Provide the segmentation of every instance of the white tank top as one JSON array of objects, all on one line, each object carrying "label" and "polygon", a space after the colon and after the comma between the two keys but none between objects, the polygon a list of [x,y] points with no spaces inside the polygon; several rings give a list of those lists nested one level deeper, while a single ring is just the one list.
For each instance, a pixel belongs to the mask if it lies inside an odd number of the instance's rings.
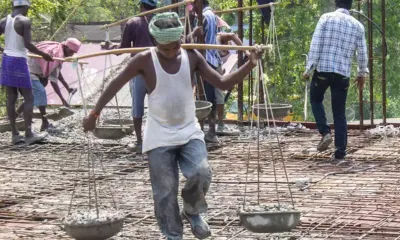
[{"label": "white tank top", "polygon": [[4,53],[9,56],[15,57],[19,57],[28,58],[27,54],[27,50],[25,47],[24,41],[23,37],[18,34],[15,30],[14,26],[16,17],[12,17],[11,15],[8,15],[7,18],[6,26],[4,36],[5,34],[5,44]]},{"label": "white tank top", "polygon": [[175,74],[168,74],[162,67],[157,56],[156,50],[154,47],[150,49],[156,76],[156,86],[152,93],[148,96],[148,115],[144,132],[143,153],[159,147],[183,145],[194,139],[198,139],[204,142],[204,134],[201,129],[195,114],[195,103],[192,92],[192,84],[190,66],[188,56],[186,50],[181,49],[181,65],[179,71]]}]

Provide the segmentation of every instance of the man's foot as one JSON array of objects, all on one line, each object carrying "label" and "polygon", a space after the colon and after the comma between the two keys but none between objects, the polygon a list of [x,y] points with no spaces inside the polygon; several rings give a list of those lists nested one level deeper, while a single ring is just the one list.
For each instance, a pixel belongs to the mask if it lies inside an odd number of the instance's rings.
[{"label": "man's foot", "polygon": [[189,223],[190,223],[192,232],[195,237],[199,239],[203,239],[207,238],[211,236],[211,231],[206,221],[199,215],[190,215],[186,213],[183,210],[182,215]]},{"label": "man's foot", "polygon": [[344,158],[338,158],[335,156],[334,155],[333,160],[334,164],[337,166],[342,166],[340,167],[344,166],[342,167],[351,166],[353,163],[353,161],[347,160]]},{"label": "man's foot", "polygon": [[24,119],[24,114],[22,113],[19,114],[18,113],[16,118],[19,119]]},{"label": "man's foot", "polygon": [[75,88],[69,88],[69,93],[70,95],[74,95],[77,91],[79,89]]},{"label": "man's foot", "polygon": [[240,135],[240,131],[235,129],[230,128],[229,126],[224,124],[225,123],[219,123],[218,125],[216,134],[219,136],[236,136]]},{"label": "man's foot", "polygon": [[128,149],[131,151],[136,152],[136,154],[142,154],[142,143],[137,143],[135,144],[130,144],[128,145]]},{"label": "man's foot", "polygon": [[227,129],[224,123],[219,123],[217,128],[217,132],[223,132]]},{"label": "man's foot", "polygon": [[32,144],[39,142],[40,142],[46,138],[47,137],[47,133],[40,134],[32,133],[32,135],[28,137],[25,137],[25,143],[29,145]]},{"label": "man's foot", "polygon": [[218,137],[216,135],[209,132],[206,134],[205,135],[205,142],[210,143],[214,143],[218,144],[220,143]]},{"label": "man's foot", "polygon": [[16,135],[12,135],[12,144],[14,145],[24,142],[24,137],[18,134],[14,134]]},{"label": "man's foot", "polygon": [[319,152],[326,151],[329,147],[330,145],[333,141],[331,135],[331,134],[327,133],[329,134],[327,134],[323,137],[322,138],[317,147],[317,149]]},{"label": "man's foot", "polygon": [[55,132],[59,131],[55,126],[49,123],[43,123],[40,129],[40,132],[46,131],[49,132]]}]

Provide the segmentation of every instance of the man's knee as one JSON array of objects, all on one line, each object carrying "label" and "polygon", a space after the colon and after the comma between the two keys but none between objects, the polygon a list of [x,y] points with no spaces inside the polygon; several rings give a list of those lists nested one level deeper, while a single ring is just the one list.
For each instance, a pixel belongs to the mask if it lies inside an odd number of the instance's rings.
[{"label": "man's knee", "polygon": [[202,179],[201,181],[206,184],[210,184],[211,183],[212,175],[212,170],[210,166],[208,164],[207,166],[201,167],[199,170],[199,174],[201,179]]},{"label": "man's knee", "polygon": [[319,103],[323,102],[324,96],[324,94],[318,94],[315,92],[311,91],[310,96],[310,102],[313,103]]},{"label": "man's knee", "polygon": [[18,92],[16,88],[8,87],[6,88],[7,94],[7,99],[9,103],[12,102],[16,102],[18,97]]},{"label": "man's knee", "polygon": [[7,103],[13,105],[15,105],[17,101],[18,97],[18,95],[14,95],[14,94],[12,95],[8,94],[7,97]]},{"label": "man's knee", "polygon": [[33,94],[32,89],[24,89],[20,91],[22,92],[21,93],[24,99],[24,101],[25,103],[30,102],[34,101],[33,100]]},{"label": "man's knee", "polygon": [[179,189],[179,183],[171,179],[164,179],[163,183],[158,185],[154,185],[154,182],[152,185],[154,198],[157,203],[164,202],[177,197],[178,187]]},{"label": "man's knee", "polygon": [[334,121],[337,122],[346,122],[346,118],[345,111],[337,111],[339,112],[334,112],[333,115]]},{"label": "man's knee", "polygon": [[208,163],[207,158],[205,158],[193,171],[191,175],[189,176],[188,180],[190,181],[194,181],[200,183],[208,184],[211,182],[212,176],[212,170]]}]

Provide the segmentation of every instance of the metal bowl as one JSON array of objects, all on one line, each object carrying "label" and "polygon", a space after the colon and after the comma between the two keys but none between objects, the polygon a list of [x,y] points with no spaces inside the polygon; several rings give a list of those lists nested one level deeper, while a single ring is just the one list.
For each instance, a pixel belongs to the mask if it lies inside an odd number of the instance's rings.
[{"label": "metal bowl", "polygon": [[47,116],[46,116],[49,120],[58,121],[70,116],[74,115],[74,112],[71,110],[65,107],[61,107],[52,114]]},{"label": "metal bowl", "polygon": [[98,138],[101,139],[118,140],[124,138],[128,133],[131,129],[131,128],[123,126],[107,125],[109,126],[102,126],[96,127],[94,131],[93,130],[93,135]]},{"label": "metal bowl", "polygon": [[300,221],[300,212],[296,211],[271,212],[244,212],[242,209],[239,213],[240,220],[242,225],[248,230],[252,232],[259,233],[273,233],[286,232],[290,231],[296,227]]},{"label": "metal bowl", "polygon": [[125,127],[129,127],[130,128],[127,133],[127,135],[132,134],[134,130],[134,127],[133,120],[129,119],[108,119],[103,121],[103,124],[106,125],[121,126],[121,125]]},{"label": "metal bowl", "polygon": [[[0,133],[7,132],[7,131],[11,131],[11,127],[9,121],[5,119],[4,120],[0,120]],[[22,119],[17,119],[16,122],[16,126],[17,130],[21,131],[25,130],[25,121]]]},{"label": "metal bowl", "polygon": [[203,120],[208,117],[212,109],[212,103],[207,101],[195,101],[196,111],[196,118],[199,120]]},{"label": "metal bowl", "polygon": [[123,223],[124,219],[119,219],[117,220],[101,222],[100,221],[89,225],[87,224],[77,225],[79,224],[71,225],[65,224],[64,227],[65,232],[71,237],[77,240],[104,240],[109,238],[119,233],[123,227]]},{"label": "metal bowl", "polygon": [[[61,108],[54,109],[50,109],[48,110],[46,115],[44,116],[48,119],[54,121],[58,121],[70,116],[74,115],[74,112],[71,110],[65,107],[59,107]],[[32,117],[35,119],[42,119],[42,116],[40,112],[35,110],[33,113]]]},{"label": "metal bowl", "polygon": [[271,103],[270,105],[264,104],[257,104],[252,106],[253,111],[256,116],[260,118],[266,119],[267,118],[267,114],[266,108],[268,112],[269,119],[272,119],[271,111],[273,114],[275,119],[281,119],[287,116],[290,112],[292,108],[292,105],[288,104]]}]

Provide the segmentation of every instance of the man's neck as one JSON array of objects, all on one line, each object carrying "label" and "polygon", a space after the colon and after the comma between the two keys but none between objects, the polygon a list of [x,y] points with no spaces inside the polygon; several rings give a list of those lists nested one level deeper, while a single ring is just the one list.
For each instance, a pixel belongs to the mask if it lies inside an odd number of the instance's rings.
[{"label": "man's neck", "polygon": [[337,6],[336,9],[344,9],[348,11],[349,11],[351,10],[346,7],[341,6]]},{"label": "man's neck", "polygon": [[156,51],[158,58],[164,60],[162,61],[171,62],[180,61],[180,57],[182,52],[182,49],[180,49],[176,56],[172,59],[164,57],[159,51],[157,47],[156,50]]},{"label": "man's neck", "polygon": [[346,8],[337,8],[336,11],[339,11],[343,13],[350,14],[350,10],[349,10]]},{"label": "man's neck", "polygon": [[20,15],[25,16],[21,10],[16,9],[16,11],[15,9],[12,13],[12,16],[16,16]]}]

